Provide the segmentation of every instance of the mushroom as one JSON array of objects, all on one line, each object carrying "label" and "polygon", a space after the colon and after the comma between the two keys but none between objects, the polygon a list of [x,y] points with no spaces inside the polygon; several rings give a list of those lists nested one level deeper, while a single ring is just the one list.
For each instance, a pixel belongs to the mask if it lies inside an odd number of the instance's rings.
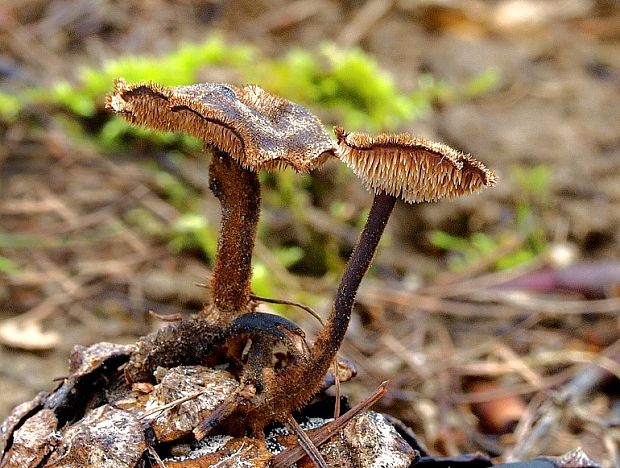
[{"label": "mushroom", "polygon": [[316,386],[329,366],[345,335],[358,288],[371,263],[383,232],[398,198],[410,203],[429,201],[462,196],[496,184],[497,177],[493,171],[489,170],[479,161],[448,146],[405,134],[383,134],[373,137],[363,133],[348,133],[337,126],[334,130],[338,143],[337,156],[352,170],[375,195],[369,215],[341,279],[327,324],[318,336],[311,350],[309,359],[311,367],[304,372],[306,384],[312,387]]},{"label": "mushroom", "polygon": [[495,185],[496,175],[473,157],[459,152],[445,145],[431,142],[405,134],[396,135],[384,134],[374,137],[361,133],[348,133],[337,127],[335,131],[339,145],[337,156],[361,178],[365,185],[375,192],[374,200],[366,223],[342,276],[327,323],[317,337],[307,358],[297,366],[292,366],[285,376],[271,383],[260,399],[250,399],[243,409],[247,417],[264,424],[272,420],[285,421],[290,412],[302,406],[317,390],[345,336],[358,288],[371,263],[383,232],[397,199],[401,198],[410,203],[456,197]]},{"label": "mushroom", "polygon": [[184,132],[202,139],[214,153],[210,168],[210,188],[220,202],[222,215],[219,241],[211,279],[211,306],[204,309],[203,315],[219,325],[231,322],[236,316],[254,310],[250,295],[251,261],[260,209],[260,186],[256,172],[260,169],[272,170],[289,165],[299,172],[305,172],[318,167],[329,157],[334,155],[334,146],[317,117],[301,106],[280,97],[272,95],[255,85],[239,87],[218,83],[207,83],[176,87],[166,87],[151,83],[128,84],[120,78],[115,81],[114,91],[106,98],[106,106],[134,124],[158,130]]}]

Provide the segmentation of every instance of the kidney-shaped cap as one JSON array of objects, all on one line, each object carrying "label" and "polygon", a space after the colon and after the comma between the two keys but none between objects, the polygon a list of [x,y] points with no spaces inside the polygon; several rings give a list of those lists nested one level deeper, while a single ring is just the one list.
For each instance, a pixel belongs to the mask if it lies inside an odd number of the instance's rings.
[{"label": "kidney-shaped cap", "polygon": [[411,203],[436,200],[449,197],[456,197],[477,191],[482,188],[495,185],[497,178],[494,172],[489,170],[479,161],[450,147],[406,134],[381,134],[374,137],[364,133],[350,133],[337,126],[334,130],[338,141],[337,157],[343,161],[361,179],[368,189],[377,192],[383,191]]},{"label": "kidney-shaped cap", "polygon": [[124,79],[115,80],[114,90],[106,97],[106,106],[120,114],[132,123],[157,130],[187,133],[228,154],[245,168],[254,170],[263,168],[270,169],[288,165],[301,172],[316,168],[334,153],[334,145],[318,118],[302,106],[269,93],[254,84],[241,87],[219,83],[206,83],[175,87],[166,87],[151,83],[128,84]]}]

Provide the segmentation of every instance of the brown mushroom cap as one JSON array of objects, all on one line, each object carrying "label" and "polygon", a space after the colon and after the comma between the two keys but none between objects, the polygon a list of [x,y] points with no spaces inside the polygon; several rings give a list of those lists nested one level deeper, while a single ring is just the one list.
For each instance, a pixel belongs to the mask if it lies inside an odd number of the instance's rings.
[{"label": "brown mushroom cap", "polygon": [[437,200],[448,197],[455,197],[474,192],[486,186],[494,186],[497,178],[494,172],[489,170],[479,161],[450,147],[406,134],[383,134],[373,137],[363,133],[350,133],[337,126],[334,130],[338,141],[337,157],[343,161],[361,179],[368,189],[376,192],[383,191],[411,203]]},{"label": "brown mushroom cap", "polygon": [[114,90],[106,97],[106,107],[121,114],[133,124],[164,131],[183,132],[199,138],[218,149],[227,153],[246,169],[273,169],[288,164],[301,173],[318,167],[330,156],[334,155],[334,145],[318,118],[301,106],[280,97],[272,95],[256,85],[239,87],[220,83],[206,83],[176,87],[166,87],[151,83],[128,84],[124,79],[115,80]]}]

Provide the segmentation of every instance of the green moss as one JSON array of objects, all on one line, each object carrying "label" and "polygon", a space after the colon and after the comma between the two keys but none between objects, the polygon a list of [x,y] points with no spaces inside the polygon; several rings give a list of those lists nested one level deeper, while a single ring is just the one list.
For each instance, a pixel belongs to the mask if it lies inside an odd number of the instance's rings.
[{"label": "green moss", "polygon": [[[497,82],[498,74],[493,70],[483,73],[460,87],[422,75],[415,91],[405,91],[398,88],[392,76],[381,68],[373,57],[359,49],[342,50],[333,44],[324,44],[317,50],[293,49],[282,58],[272,59],[262,56],[251,47],[243,44],[229,44],[216,35],[199,44],[184,44],[168,54],[159,57],[141,56],[127,56],[109,61],[100,68],[86,67],[79,71],[75,83],[63,81],[46,90],[30,90],[30,99],[49,102],[65,107],[77,116],[92,117],[101,109],[104,95],[109,91],[114,78],[123,77],[130,82],[151,81],[170,86],[189,84],[201,81],[209,67],[222,67],[230,71],[229,75],[238,77],[238,83],[255,82],[270,91],[328,114],[334,123],[338,123],[352,130],[379,131],[397,129],[429,109],[432,103],[477,96],[489,90]],[[116,139],[131,133],[144,138],[145,133],[139,134],[124,122],[103,126],[101,137],[102,143],[109,148]]]},{"label": "green moss", "polygon": [[0,255],[0,274],[13,274],[19,272],[19,268],[18,267],[14,262],[9,259],[5,257]]},{"label": "green moss", "polygon": [[22,105],[20,99],[16,96],[6,93],[0,91],[0,120],[10,123],[16,119],[21,109]]}]

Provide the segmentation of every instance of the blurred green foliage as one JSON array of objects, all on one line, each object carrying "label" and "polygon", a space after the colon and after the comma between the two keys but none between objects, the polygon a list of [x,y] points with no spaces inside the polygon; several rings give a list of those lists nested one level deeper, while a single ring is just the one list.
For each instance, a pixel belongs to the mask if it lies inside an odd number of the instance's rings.
[{"label": "blurred green foliage", "polygon": [[22,106],[19,98],[13,95],[4,92],[0,92],[0,120],[11,123],[16,118],[20,111]]},{"label": "blurred green foliage", "polygon": [[[490,70],[459,86],[435,80],[429,75],[421,75],[416,91],[406,92],[399,89],[390,74],[382,70],[374,58],[359,49],[342,50],[332,44],[325,44],[315,51],[296,48],[280,59],[267,59],[249,45],[227,43],[215,34],[200,44],[184,44],[171,53],[158,57],[128,56],[109,61],[100,68],[86,67],[78,71],[76,82],[62,81],[47,89],[39,88],[25,91],[23,102],[49,102],[65,107],[76,115],[87,118],[93,117],[102,108],[103,98],[110,89],[114,78],[123,77],[129,82],[150,81],[172,86],[200,82],[212,67],[225,68],[241,82],[257,83],[272,92],[317,109],[328,111],[333,123],[338,123],[350,129],[371,131],[394,130],[426,111],[432,103],[473,97],[485,93],[497,83],[497,71]],[[110,121],[111,128],[104,126],[101,131],[102,139],[109,144],[125,132],[137,132],[120,119]],[[20,99],[0,95],[0,103],[11,98],[7,113],[12,116],[19,108]],[[138,136],[151,135],[156,132],[143,132]]]},{"label": "blurred green foliage", "polygon": [[[538,165],[531,168],[513,167],[510,174],[510,178],[517,188],[517,196],[513,206],[514,220],[514,230],[523,240],[521,248],[508,254],[502,255],[496,260],[494,265],[497,270],[504,270],[531,261],[545,250],[547,246],[547,238],[543,223],[540,216],[540,206],[544,207],[550,198],[551,174],[549,167],[542,165]],[[458,270],[485,257],[493,257],[498,250],[502,248],[505,235],[495,237],[482,233],[475,233],[469,237],[456,236],[440,230],[436,230],[430,233],[429,238],[432,245],[451,254],[448,258],[450,268]]]},{"label": "blurred green foliage", "polygon": [[[498,71],[490,70],[459,85],[436,79],[427,74],[421,75],[414,90],[401,90],[391,75],[382,69],[373,57],[358,49],[343,50],[332,44],[325,44],[314,50],[295,48],[279,59],[266,58],[248,44],[230,44],[215,34],[199,44],[185,44],[163,56],[127,56],[111,60],[99,67],[85,67],[78,71],[74,81],[61,81],[49,88],[28,89],[15,95],[0,94],[0,119],[8,122],[16,118],[23,107],[44,104],[53,106],[51,119],[73,139],[111,153],[127,152],[139,145],[145,150],[152,148],[175,155],[200,151],[203,143],[186,135],[157,132],[132,126],[123,119],[103,111],[103,101],[115,78],[123,76],[128,82],[151,81],[170,86],[182,85],[204,81],[209,78],[211,70],[217,70],[217,76],[229,76],[233,83],[256,83],[269,91],[305,105],[319,113],[327,125],[338,124],[348,129],[374,132],[400,129],[436,104],[446,104],[484,94],[494,87],[498,79]],[[154,167],[152,174],[155,184],[163,195],[179,212],[180,216],[174,223],[166,225],[146,210],[136,208],[126,215],[125,221],[138,226],[148,235],[166,239],[173,250],[198,249],[210,260],[215,256],[218,228],[200,213],[200,194],[190,189],[170,173]],[[308,193],[311,177],[284,171],[260,175],[265,189],[263,197],[268,204],[288,210],[305,229],[310,223],[303,213],[312,200]],[[315,239],[310,236],[301,247],[269,246],[280,265],[287,268],[303,262],[309,265],[324,264],[317,271],[334,271],[342,266],[338,244],[330,239]],[[274,287],[266,267],[257,261],[254,268],[253,286],[258,294],[269,295]],[[349,222],[360,224],[363,217],[356,217]],[[264,237],[266,229],[260,226],[258,235]]]},{"label": "blurred green foliage", "polygon": [[466,266],[478,260],[482,257],[490,255],[499,248],[499,243],[489,235],[482,233],[475,233],[471,236],[467,238],[450,234],[444,231],[438,230],[434,230],[429,235],[431,244],[437,248],[444,250],[452,254],[448,259],[448,263],[451,269],[457,270]]},{"label": "blurred green foliage", "polygon": [[[278,297],[282,296],[281,289],[283,285],[279,285],[274,279],[273,272],[269,269],[267,265],[259,260],[253,261],[252,280],[252,289],[255,295],[266,297]],[[273,257],[282,268],[289,268],[300,260],[304,255],[304,251],[301,247],[295,246],[289,247],[279,247],[272,250]],[[281,307],[274,305],[273,307],[284,312],[287,307]]]},{"label": "blurred green foliage", "polygon": [[171,53],[160,57],[128,56],[109,61],[100,68],[84,67],[77,73],[77,84],[66,81],[59,82],[49,90],[41,90],[33,95],[38,98],[66,106],[75,113],[84,117],[92,117],[101,106],[104,96],[110,89],[114,78],[123,77],[129,82],[153,81],[163,85],[171,86],[189,84],[199,81],[199,72],[208,66],[228,66],[232,67],[247,66],[255,54],[250,47],[241,45],[233,46],[228,45],[218,36],[213,36],[200,44],[184,44]]},{"label": "blurred green foliage", "polygon": [[205,253],[211,260],[215,258],[217,247],[217,226],[212,225],[205,216],[197,213],[185,213],[172,225],[172,236],[169,244],[173,251],[178,252],[187,249],[198,249]]},{"label": "blurred green foliage", "polygon": [[12,261],[4,256],[0,255],[0,273],[7,273],[5,274],[17,273],[19,270],[18,266]]}]

